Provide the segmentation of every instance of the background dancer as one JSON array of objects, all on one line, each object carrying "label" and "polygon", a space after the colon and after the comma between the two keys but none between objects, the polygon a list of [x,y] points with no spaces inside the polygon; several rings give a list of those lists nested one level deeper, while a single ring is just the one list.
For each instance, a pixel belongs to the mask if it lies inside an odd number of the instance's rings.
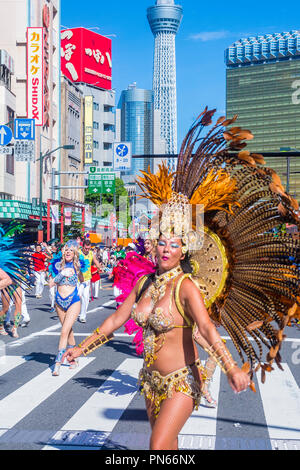
[{"label": "background dancer", "polygon": [[[72,327],[80,311],[80,297],[78,291],[78,283],[83,281],[83,274],[88,268],[88,262],[79,254],[76,243],[68,242],[62,250],[62,258],[60,263],[54,262],[50,270],[54,273],[57,272],[56,276],[49,283],[50,288],[56,284],[57,288],[55,300],[56,304],[56,310],[62,326],[59,343],[58,350],[52,375],[58,377],[63,355],[67,347],[70,348],[74,347],[75,343]],[[70,367],[76,367],[77,363],[75,360]]]},{"label": "background dancer", "polygon": [[91,267],[93,263],[99,271],[97,272],[101,272],[101,266],[96,256],[91,249],[91,243],[89,239],[85,239],[81,248],[80,253],[88,264],[88,268],[83,274],[83,281],[80,286],[79,294],[81,299],[81,307],[80,311],[79,320],[82,323],[86,323],[86,318],[88,306],[90,299],[91,277],[92,279]]}]

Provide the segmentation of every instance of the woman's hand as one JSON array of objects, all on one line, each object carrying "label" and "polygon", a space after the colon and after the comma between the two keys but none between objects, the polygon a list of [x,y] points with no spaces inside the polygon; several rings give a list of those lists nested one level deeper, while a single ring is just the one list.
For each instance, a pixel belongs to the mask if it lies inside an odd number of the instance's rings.
[{"label": "woman's hand", "polygon": [[64,354],[62,358],[62,364],[65,358],[66,359],[67,359],[69,363],[75,362],[73,361],[82,354],[82,351],[80,347],[75,346],[75,347],[68,349]]},{"label": "woman's hand", "polygon": [[227,373],[227,377],[229,384],[235,393],[239,393],[246,390],[250,384],[250,379],[248,374],[243,371],[237,366],[235,366]]}]

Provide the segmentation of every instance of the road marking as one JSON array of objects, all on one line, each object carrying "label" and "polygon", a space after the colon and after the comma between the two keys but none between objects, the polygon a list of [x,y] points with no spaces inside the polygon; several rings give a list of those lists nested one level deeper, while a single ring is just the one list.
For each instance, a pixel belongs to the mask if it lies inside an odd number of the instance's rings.
[{"label": "road marking", "polygon": [[35,338],[42,335],[57,329],[61,327],[61,325],[60,323],[56,323],[56,324],[43,330],[33,333],[23,338],[21,338],[8,344],[7,343],[7,347],[12,348],[23,345]]},{"label": "road marking", "polygon": [[0,405],[1,427],[8,429],[13,427],[51,395],[67,382],[91,362],[96,358],[92,357],[88,358],[84,357],[79,359],[79,366],[75,369],[71,369],[67,366],[61,366],[61,374],[57,377],[52,377],[50,368],[48,368],[43,372],[0,401]]},{"label": "road marking", "polygon": [[107,432],[111,432],[115,426],[137,391],[137,380],[139,371],[142,366],[142,359],[125,359],[113,373],[78,411],[64,426],[61,430],[83,430],[90,429]]},{"label": "road marking", "polygon": [[[111,433],[126,409],[137,392],[137,385],[138,373],[142,366],[142,359],[125,359],[113,373],[71,418],[63,427],[61,430],[54,435],[51,441],[59,441],[62,437],[62,432],[65,431],[68,436],[74,436],[74,434],[91,429],[95,432],[107,433]],[[51,444],[42,449],[47,450],[52,447]]]},{"label": "road marking", "polygon": [[116,302],[114,301],[116,300],[112,300],[107,302],[106,303],[99,307],[97,307],[91,310],[87,311],[87,313],[91,313],[97,311],[98,311]]},{"label": "road marking", "polygon": [[285,362],[282,366],[284,370],[274,369],[271,373],[267,373],[266,380],[263,385],[258,377],[259,388],[269,433],[270,439],[289,440],[300,440],[300,391],[296,381],[288,365]]},{"label": "road marking", "polygon": [[2,358],[1,356],[0,367],[0,376],[5,374],[14,368],[28,361],[33,357],[31,356],[3,356]]},{"label": "road marking", "polygon": [[[180,446],[186,449],[191,448],[188,441],[184,443],[184,435],[189,435],[190,438],[191,436],[190,443],[194,442],[193,441],[192,436],[200,435],[199,434],[200,429],[202,434],[208,436],[216,436],[217,418],[217,408],[212,408],[206,407],[204,403],[205,403],[203,398],[200,402],[204,405],[199,406],[198,410],[194,411],[183,427],[180,433]],[[217,401],[218,401],[219,392],[220,388],[221,372],[220,368],[216,367],[211,384],[210,389],[211,396]],[[203,366],[204,365],[205,361],[202,361]]]},{"label": "road marking", "polygon": [[[14,348],[12,347],[17,347],[25,344],[29,342],[33,339],[40,336],[46,335],[50,333],[50,335],[53,330],[56,330],[61,327],[61,323],[56,323],[56,324],[43,330],[33,333],[23,338],[21,338],[6,345],[9,347]],[[87,312],[88,313],[94,312],[95,311],[100,310],[110,305],[115,301],[111,300],[101,306]]]}]

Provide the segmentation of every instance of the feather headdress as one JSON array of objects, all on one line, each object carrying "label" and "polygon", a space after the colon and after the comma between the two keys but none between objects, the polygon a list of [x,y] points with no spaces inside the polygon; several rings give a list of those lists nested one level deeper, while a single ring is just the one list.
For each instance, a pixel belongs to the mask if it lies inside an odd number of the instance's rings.
[{"label": "feather headdress", "polygon": [[[253,138],[252,133],[237,126],[229,127],[236,121],[237,115],[230,119],[220,117],[204,138],[199,138],[203,128],[211,124],[215,111],[205,109],[196,119],[184,140],[179,153],[176,172],[170,172],[165,164],[160,165],[158,173],[144,172],[137,182],[142,190],[142,197],[148,198],[161,209],[160,214],[163,219],[163,209],[177,194],[192,206],[192,229],[197,231],[195,206],[200,204],[204,213],[204,225],[201,235],[203,248],[190,253],[195,278],[204,297],[208,311],[214,321],[225,328],[230,336],[243,362],[248,361],[250,370],[261,368],[263,381],[266,371],[271,371],[274,360],[280,367],[280,349],[283,338],[283,329],[293,317],[299,314],[300,296],[299,292],[300,278],[300,268],[291,259],[300,259],[300,241],[283,232],[275,237],[272,231],[278,224],[293,223],[300,229],[300,221],[297,215],[298,203],[284,190],[279,177],[272,169],[265,167],[263,156],[245,151],[246,141]],[[263,345],[268,348],[265,364],[263,358]]]}]

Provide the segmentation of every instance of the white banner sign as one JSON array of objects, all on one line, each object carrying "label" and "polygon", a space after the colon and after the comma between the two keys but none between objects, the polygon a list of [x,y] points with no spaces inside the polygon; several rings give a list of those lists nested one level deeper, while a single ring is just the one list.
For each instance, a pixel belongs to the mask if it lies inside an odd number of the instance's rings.
[{"label": "white banner sign", "polygon": [[51,211],[52,219],[52,223],[57,224],[59,223],[59,209],[58,205],[51,205]]},{"label": "white banner sign", "polygon": [[92,212],[88,210],[86,210],[85,213],[85,227],[90,228],[92,227]]},{"label": "white banner sign", "polygon": [[43,64],[44,60],[43,37],[43,27],[29,27],[27,30],[27,118],[34,119],[36,126],[43,126],[44,122],[44,118],[43,113],[44,109],[43,98],[43,85],[44,75]]},{"label": "white banner sign", "polygon": [[68,207],[64,209],[65,221],[65,226],[71,226],[72,224],[72,208]]}]

